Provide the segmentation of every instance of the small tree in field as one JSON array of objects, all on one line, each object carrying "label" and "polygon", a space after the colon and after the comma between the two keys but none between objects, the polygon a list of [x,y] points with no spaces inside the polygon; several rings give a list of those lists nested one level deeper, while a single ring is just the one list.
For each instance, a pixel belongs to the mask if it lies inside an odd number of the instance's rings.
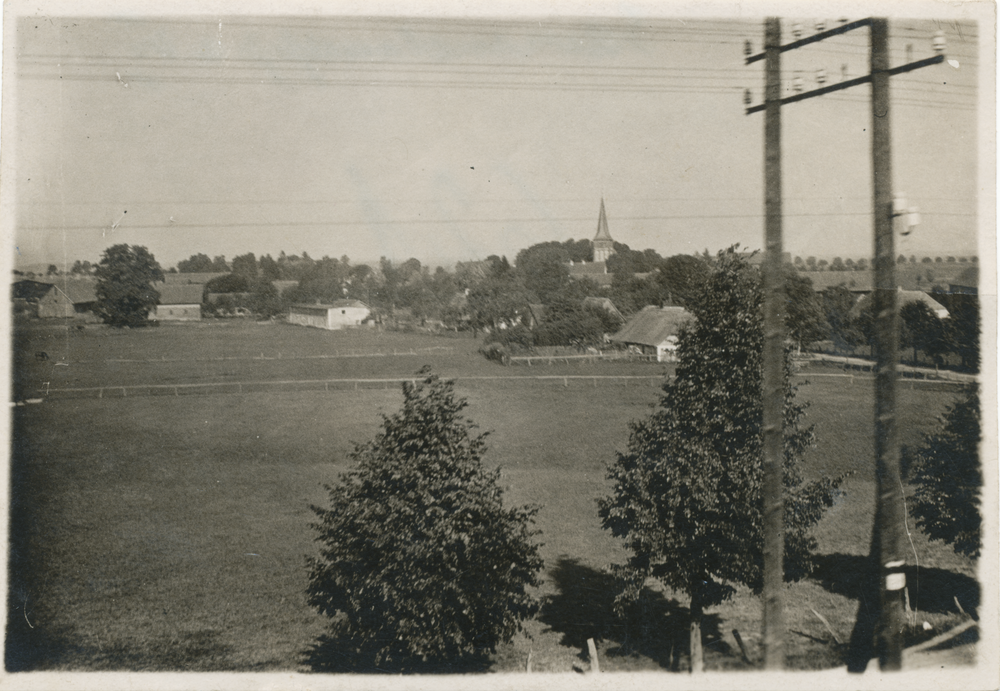
[{"label": "small tree in field", "polygon": [[[703,294],[688,306],[697,319],[681,336],[676,377],[665,384],[660,406],[648,419],[633,423],[628,447],[609,468],[608,478],[615,484],[612,495],[599,501],[603,526],[625,540],[631,558],[616,570],[624,588],[617,601],[621,613],[640,592],[648,576],[691,597],[691,671],[701,671],[701,619],[704,609],[729,599],[735,591],[733,584],[744,584],[759,593],[762,587],[763,563],[762,297],[759,274],[731,250],[720,254]],[[812,429],[801,427],[803,408],[794,402],[794,388],[789,385],[789,356],[786,351],[784,420],[785,552],[786,579],[798,579],[809,573],[815,540],[807,534],[833,500],[842,478],[803,483],[798,469],[804,451],[813,441]]]},{"label": "small tree in field", "polygon": [[982,473],[979,451],[981,436],[980,402],[978,389],[974,389],[967,397],[950,408],[942,420],[944,428],[939,433],[927,436],[924,445],[908,461],[911,482],[917,487],[910,507],[919,527],[933,540],[940,540],[952,546],[956,552],[973,557],[979,557],[981,546],[980,492],[982,484]]},{"label": "small tree in field", "polygon": [[403,384],[404,402],[401,412],[383,418],[382,429],[371,442],[357,446],[352,455],[358,467],[342,476],[340,484],[328,487],[331,508],[312,507],[320,521],[315,524],[321,549],[319,558],[310,559],[309,602],[331,618],[342,613],[340,635],[353,641],[355,654],[400,666],[429,661],[454,661],[494,651],[498,644],[509,641],[539,606],[527,589],[541,584],[537,574],[543,566],[531,527],[536,507],[504,508],[498,470],[488,471],[481,464],[486,434],[473,434],[475,426],[460,414],[468,402],[455,396],[452,382],[443,382],[423,369],[423,382]]},{"label": "small tree in field", "polygon": [[160,295],[153,287],[154,282],[163,280],[163,272],[153,256],[145,247],[120,244],[108,248],[94,272],[97,279],[96,288],[97,305],[95,311],[105,323],[116,327],[145,325],[148,321],[148,316],[158,303]]}]

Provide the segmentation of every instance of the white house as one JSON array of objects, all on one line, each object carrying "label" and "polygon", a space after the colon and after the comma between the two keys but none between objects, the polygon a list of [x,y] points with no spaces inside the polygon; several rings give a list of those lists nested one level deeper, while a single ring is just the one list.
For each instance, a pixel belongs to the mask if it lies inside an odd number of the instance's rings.
[{"label": "white house", "polygon": [[157,283],[153,285],[160,295],[159,302],[149,317],[159,321],[197,321],[201,319],[201,308],[203,285],[195,284],[181,284]]},{"label": "white house", "polygon": [[344,328],[358,326],[370,316],[371,312],[367,305],[357,300],[339,300],[329,304],[298,304],[290,306],[288,319],[289,323],[331,330],[336,330]]}]

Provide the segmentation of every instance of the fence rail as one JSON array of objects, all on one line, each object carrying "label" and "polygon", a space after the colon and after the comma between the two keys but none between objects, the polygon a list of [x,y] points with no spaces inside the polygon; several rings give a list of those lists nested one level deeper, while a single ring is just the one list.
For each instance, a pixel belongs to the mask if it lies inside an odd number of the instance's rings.
[{"label": "fence rail", "polygon": [[[24,396],[32,401],[88,398],[113,399],[136,397],[206,395],[230,395],[308,391],[336,391],[373,390],[395,388],[404,382],[417,383],[421,377],[406,377],[285,380],[269,380],[234,382],[212,382],[86,387],[52,388],[46,385]],[[526,375],[522,376],[474,376],[449,378],[461,384],[497,387],[545,384],[566,388],[597,388],[601,386],[624,386],[658,387],[663,381],[662,375]],[[797,373],[803,378],[830,377],[849,379],[853,385],[855,376],[868,381],[871,377],[847,373]],[[935,385],[948,388],[965,382],[920,379],[910,380],[910,384]]]},{"label": "fence rail", "polygon": [[657,361],[657,355],[621,354],[591,353],[587,354],[543,354],[527,356],[509,356],[509,365],[522,365],[533,366],[534,363],[551,365],[555,362],[564,362],[568,364],[575,362],[581,363],[603,361],[653,362]]},{"label": "fence rail", "polygon": [[81,360],[66,361],[73,364],[83,364],[91,362],[122,363],[198,362],[248,361],[282,361],[351,358],[378,357],[444,355],[453,355],[455,348],[447,346],[437,346],[417,349],[383,351],[349,350],[342,351],[336,350],[332,353],[313,355],[300,355],[284,356],[279,351],[272,355],[252,355],[208,357],[170,357],[162,356],[158,358],[111,358],[97,361]]}]

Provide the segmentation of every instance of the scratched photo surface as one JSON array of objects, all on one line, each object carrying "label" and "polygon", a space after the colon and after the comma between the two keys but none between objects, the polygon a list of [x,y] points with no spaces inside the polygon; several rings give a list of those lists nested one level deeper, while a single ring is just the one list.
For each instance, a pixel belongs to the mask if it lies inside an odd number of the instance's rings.
[{"label": "scratched photo surface", "polygon": [[[65,673],[86,686],[106,672],[278,673],[292,685],[326,685],[338,673],[362,687],[389,673],[455,686],[457,673],[524,686],[594,683],[594,674],[646,673],[653,684],[690,683],[690,674],[717,673],[737,685],[754,669],[824,675],[847,687],[896,664],[901,680],[942,673],[956,689],[996,675],[995,498],[980,486],[996,489],[994,133],[981,124],[993,110],[994,16],[975,3],[870,21],[870,14],[797,6],[769,24],[764,10],[680,15],[662,5],[565,7],[490,15],[481,8],[351,11],[224,11],[43,8],[5,4],[1,204],[11,281],[8,559],[3,684],[31,688],[35,672]],[[765,470],[785,463],[784,523],[767,522]],[[784,545],[785,586],[774,575],[766,545]],[[890,347],[897,351],[895,379],[875,377]],[[764,431],[769,413],[785,433]]]}]

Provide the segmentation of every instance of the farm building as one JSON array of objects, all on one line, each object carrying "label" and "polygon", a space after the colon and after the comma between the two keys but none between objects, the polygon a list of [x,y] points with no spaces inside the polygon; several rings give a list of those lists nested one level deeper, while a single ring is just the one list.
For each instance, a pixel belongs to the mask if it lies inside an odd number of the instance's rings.
[{"label": "farm building", "polygon": [[[897,308],[900,309],[906,305],[913,302],[922,302],[927,305],[930,309],[939,319],[943,319],[949,316],[948,310],[942,305],[925,292],[919,291],[904,290],[899,288],[897,294]],[[856,318],[860,315],[862,311],[873,299],[872,295],[867,295],[859,299],[849,314],[852,318]]]},{"label": "farm building", "polygon": [[633,351],[643,354],[656,355],[658,362],[676,362],[677,338],[682,327],[695,317],[682,307],[676,306],[659,307],[655,306],[647,306],[634,315],[619,332],[610,337],[611,341],[623,344]]},{"label": "farm building", "polygon": [[62,281],[58,284],[54,284],[37,299],[37,313],[39,318],[78,318],[92,315],[97,299],[94,281],[84,279]]},{"label": "farm building", "polygon": [[290,306],[288,319],[289,323],[326,329],[333,330],[361,325],[370,316],[371,312],[367,305],[357,300],[339,300],[329,304],[298,304]]},{"label": "farm building", "polygon": [[624,317],[609,298],[603,297],[586,297],[582,303],[585,308],[595,308],[603,310],[616,319],[620,324],[626,321]]},{"label": "farm building", "polygon": [[158,283],[153,286],[160,293],[159,303],[151,314],[151,318],[160,321],[196,321],[201,319],[201,310],[202,294],[204,286],[200,284],[178,284]]},{"label": "farm building", "polygon": [[164,281],[169,285],[203,285],[207,283],[211,280],[218,277],[228,275],[226,272],[181,272],[177,273],[164,273]]}]

